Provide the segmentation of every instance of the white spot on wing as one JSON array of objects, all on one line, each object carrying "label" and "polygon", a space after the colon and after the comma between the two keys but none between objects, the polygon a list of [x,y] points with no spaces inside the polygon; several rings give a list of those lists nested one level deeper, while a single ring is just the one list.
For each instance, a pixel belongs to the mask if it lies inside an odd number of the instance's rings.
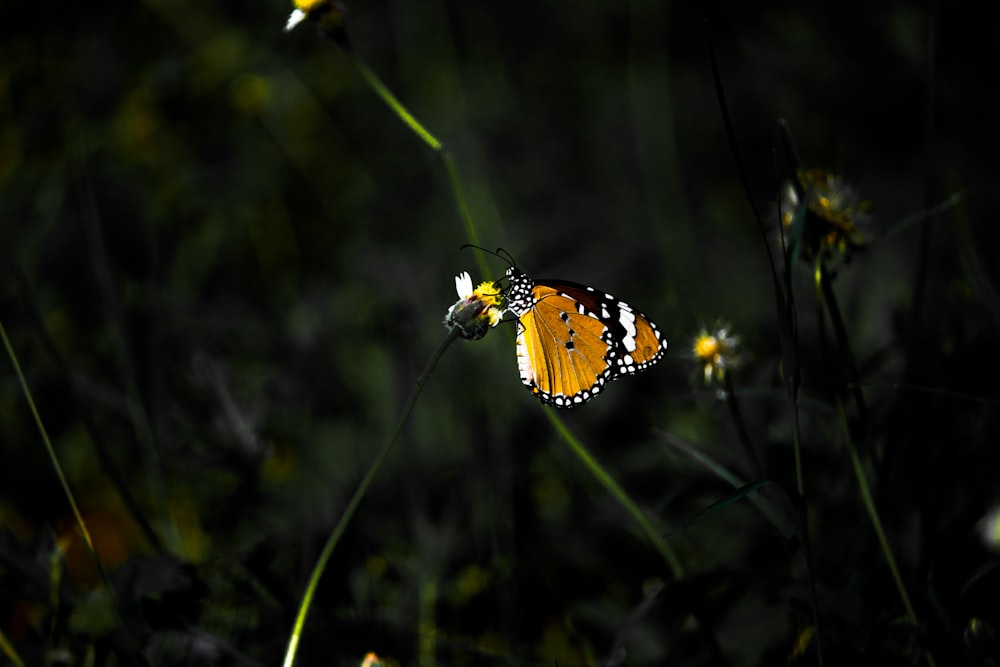
[{"label": "white spot on wing", "polygon": [[522,383],[530,387],[534,385],[536,376],[532,367],[525,342],[523,332],[518,334],[516,344],[516,351],[518,362],[519,371]]},{"label": "white spot on wing", "polygon": [[620,304],[619,317],[619,322],[625,330],[626,334],[623,338],[622,342],[628,352],[633,352],[636,348],[636,339],[637,329],[635,325],[635,315],[628,306],[624,304]]}]

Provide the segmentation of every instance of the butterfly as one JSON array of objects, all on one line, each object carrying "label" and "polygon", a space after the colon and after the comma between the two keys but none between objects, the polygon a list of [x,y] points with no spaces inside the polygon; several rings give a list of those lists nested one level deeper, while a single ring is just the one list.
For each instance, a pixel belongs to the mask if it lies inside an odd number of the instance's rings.
[{"label": "butterfly", "polygon": [[518,318],[516,349],[521,380],[526,387],[544,403],[564,408],[576,407],[592,399],[612,380],[647,369],[663,357],[668,345],[658,327],[644,315],[610,294],[591,287],[564,280],[544,279],[534,280],[512,265],[506,272],[508,286],[505,291],[506,309]]}]

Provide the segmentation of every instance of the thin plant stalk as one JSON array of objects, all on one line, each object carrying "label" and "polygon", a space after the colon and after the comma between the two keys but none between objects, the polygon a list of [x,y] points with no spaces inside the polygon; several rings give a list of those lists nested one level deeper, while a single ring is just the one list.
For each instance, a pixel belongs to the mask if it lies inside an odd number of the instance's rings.
[{"label": "thin plant stalk", "polygon": [[[5,258],[22,297],[23,302],[40,340],[55,366],[59,378],[63,380],[66,391],[70,398],[74,414],[80,421],[90,438],[101,465],[101,469],[107,476],[126,509],[142,531],[146,539],[154,551],[163,551],[163,544],[130,491],[124,477],[114,460],[108,446],[90,413],[82,404],[78,389],[74,385],[68,365],[44,325],[28,281],[21,267],[11,256]],[[133,443],[138,447],[139,443],[137,439],[133,439]]]},{"label": "thin plant stalk", "polygon": [[[645,514],[611,475],[586,448],[581,441],[570,432],[563,421],[556,413],[554,408],[544,408],[544,413],[573,453],[606,489],[625,509],[666,562],[675,579],[681,579],[685,573],[683,566],[677,554],[661,534],[656,531]],[[725,664],[725,657],[717,640],[708,629],[709,625],[702,619],[700,614],[695,611],[692,615],[698,630],[703,636],[716,664]]]},{"label": "thin plant stalk", "polygon": [[793,446],[796,486],[796,490],[803,501],[805,497],[804,480],[801,449],[801,440],[800,417],[798,409],[798,403],[796,399],[793,404],[795,406],[793,410]]},{"label": "thin plant stalk", "polygon": [[824,386],[831,391],[839,399],[841,390],[835,377],[839,365],[833,361],[834,357],[827,335],[826,317],[824,307],[824,291],[822,287],[824,273],[821,269],[823,261],[818,257],[814,264],[815,310],[818,342],[822,357],[820,372],[823,376]]},{"label": "thin plant stalk", "polygon": [[714,459],[705,451],[701,448],[691,445],[675,435],[665,432],[660,432],[661,437],[671,447],[688,457],[737,490],[739,497],[746,497],[771,524],[786,543],[795,538],[795,530],[786,522],[782,518],[768,497],[756,491],[771,482],[764,480],[748,487],[746,480],[731,471]]},{"label": "thin plant stalk", "polygon": [[[786,308],[783,319],[787,321],[787,330],[783,327],[784,336],[785,358],[791,361],[791,369],[785,368],[787,375],[785,384],[792,411],[794,428],[793,433],[793,449],[797,492],[804,502],[805,496],[803,468],[802,467],[799,392],[801,385],[800,369],[798,363],[799,343],[792,268],[794,261],[785,237],[785,226],[781,223],[783,216],[781,197],[777,197],[779,224],[779,238],[784,259],[782,277],[784,282],[783,303]],[[786,119],[779,119],[778,124],[779,137],[787,155],[792,164],[792,172],[797,174],[800,164],[800,159]],[[806,530],[805,539],[808,539],[808,522],[804,518],[803,523]],[[779,173],[778,162],[775,158],[775,174]],[[799,187],[799,182],[793,178],[793,187]],[[775,188],[776,193],[779,188],[777,182]],[[804,197],[800,197],[804,203]]]},{"label": "thin plant stalk", "polygon": [[824,262],[820,261],[817,267],[816,278],[824,306],[829,314],[839,350],[840,356],[849,374],[849,386],[858,414],[858,419],[863,428],[867,422],[867,409],[857,364],[851,348],[847,330],[839,308],[835,293],[832,287],[832,279]]},{"label": "thin plant stalk", "polygon": [[[919,627],[919,622],[907,592],[894,556],[883,527],[878,511],[875,506],[868,480],[860,457],[851,437],[846,414],[841,399],[836,399],[840,424],[845,444],[851,460],[852,467],[859,485],[861,499],[877,537],[881,549],[902,602],[907,620],[915,627]],[[925,650],[926,661],[930,667],[935,667],[936,664],[929,650]]]},{"label": "thin plant stalk", "polygon": [[[723,83],[709,29],[708,33],[709,51],[716,93],[731,152],[767,255],[775,301],[778,324],[782,345],[784,383],[793,415],[795,427],[793,445],[795,460],[797,489],[802,503],[799,508],[802,526],[802,536],[807,556],[806,560],[807,574],[810,584],[813,618],[816,631],[818,662],[823,665],[823,652],[821,639],[819,610],[811,555],[807,508],[805,504],[804,479],[802,467],[799,415],[799,404],[801,380],[798,358],[798,332],[790,263],[782,235],[782,248],[784,255],[784,287],[779,279],[763,219],[757,207],[742,158],[726,99]],[[787,138],[791,138],[787,123],[782,120],[778,125]],[[788,142],[787,146],[794,148],[794,143]],[[793,156],[797,161],[797,153],[792,151]]]},{"label": "thin plant stalk", "polygon": [[804,491],[804,482],[801,451],[800,415],[798,407],[798,391],[796,387],[793,407],[793,443],[796,478],[796,485],[799,496],[797,504],[800,521],[800,530],[813,615],[813,623],[816,629],[815,638],[817,649],[817,661],[820,667],[824,665],[817,585],[814,575],[814,559],[812,550],[808,510],[808,505]]},{"label": "thin plant stalk", "polygon": [[[393,435],[384,445],[356,490],[320,554],[302,600],[285,655],[284,667],[292,667],[304,624],[319,581],[338,542],[371,483],[394,447],[427,379],[443,353],[458,336],[460,331],[453,329],[434,353],[426,368],[419,378]],[[479,238],[463,190],[455,162],[446,146],[431,133],[406,107],[365,63],[348,48],[343,51],[358,72],[375,93],[389,108],[415,135],[441,158],[447,172],[454,198],[468,238],[474,250],[479,267],[483,275],[489,275],[490,271],[480,247]],[[421,665],[434,665],[433,643],[430,647],[422,645]]]},{"label": "thin plant stalk", "polygon": [[6,657],[14,667],[25,667],[25,664],[10,641],[4,633],[1,626],[0,629],[0,650]]},{"label": "thin plant stalk", "polygon": [[726,372],[723,378],[725,401],[735,424],[750,476],[752,480],[761,480],[764,476],[762,463],[757,453],[742,415],[742,412],[736,399],[731,373]]},{"label": "thin plant stalk", "polygon": [[419,586],[418,622],[419,636],[418,667],[436,667],[436,636],[435,610],[438,599],[438,590],[437,583],[433,577],[429,577],[421,582]]},{"label": "thin plant stalk", "polygon": [[453,196],[464,227],[466,235],[475,252],[478,267],[483,275],[490,275],[489,267],[482,252],[479,248],[480,242],[461,183],[455,161],[447,146],[439,140],[420,122],[365,63],[362,59],[350,51],[345,51],[347,57],[365,81],[390,109],[415,135],[438,155],[444,164],[452,190]]},{"label": "thin plant stalk", "polygon": [[[801,536],[803,553],[811,603],[818,664],[822,667],[824,663],[821,622],[812,548],[808,509],[804,479],[802,448],[800,403],[801,373],[798,362],[799,352],[798,323],[792,269],[799,244],[795,243],[793,252],[786,243],[780,197],[778,197],[779,235],[784,260],[783,273],[787,328],[785,358],[791,361],[791,372],[786,380],[786,390],[790,403],[793,422],[793,449],[796,489],[798,496],[796,504],[799,517],[799,532]],[[800,159],[787,121],[781,118],[778,123],[779,134],[787,156],[792,163],[792,172],[797,174],[800,167]],[[793,187],[800,188],[797,179],[793,179]],[[805,198],[800,194],[800,199],[805,203]],[[775,165],[778,174],[777,161]]]},{"label": "thin plant stalk", "polygon": [[18,358],[9,339],[4,326],[0,320],[0,335],[25,397],[54,470],[72,511],[76,523],[87,549],[91,555],[98,571],[109,591],[113,594],[114,590],[107,572],[102,563],[94,545],[91,535],[83,518],[45,427],[19,363]]},{"label": "thin plant stalk", "polygon": [[[928,22],[926,49],[927,57],[927,101],[925,121],[925,137],[927,156],[927,169],[925,177],[925,209],[932,209],[936,188],[936,147],[935,82],[935,31],[936,21],[932,20]],[[913,300],[911,309],[910,340],[907,359],[912,360],[918,358],[918,346],[922,344],[923,319],[930,272],[929,260],[933,231],[931,225],[921,225],[913,292]],[[908,374],[913,374],[913,366],[911,362],[906,369]]]},{"label": "thin plant stalk", "polygon": [[545,409],[544,413],[573,453],[605,488],[626,510],[668,564],[675,578],[679,579],[684,576],[684,568],[674,550],[651,524],[644,513],[625,491],[587,449],[580,440],[573,435],[553,409]]},{"label": "thin plant stalk", "polygon": [[[136,367],[136,357],[126,329],[125,316],[109,256],[104,224],[88,171],[84,171],[85,178],[81,196],[81,204],[91,263],[102,298],[108,333],[113,341],[112,350],[124,387],[126,398],[124,405],[131,424],[134,438],[142,451],[150,492],[161,501],[165,517],[168,548],[177,553],[183,552],[183,540],[163,472],[164,464],[150,413],[142,398],[138,383],[139,373]],[[77,144],[81,165],[92,154],[92,150],[81,141]]]},{"label": "thin plant stalk", "polygon": [[459,335],[459,330],[456,328],[451,330],[432,355],[427,365],[417,380],[399,421],[392,435],[381,448],[344,510],[338,522],[329,536],[315,564],[299,608],[286,650],[283,667],[289,667],[293,665],[306,619],[319,583],[333,552],[369,487],[394,448],[430,375],[443,354]]}]

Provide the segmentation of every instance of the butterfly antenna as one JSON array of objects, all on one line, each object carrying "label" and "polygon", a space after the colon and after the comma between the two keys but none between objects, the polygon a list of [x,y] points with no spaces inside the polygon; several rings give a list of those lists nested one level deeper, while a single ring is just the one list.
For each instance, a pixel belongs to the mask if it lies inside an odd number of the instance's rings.
[{"label": "butterfly antenna", "polygon": [[499,247],[495,250],[489,250],[481,246],[474,244],[468,243],[462,245],[459,249],[474,248],[499,258],[508,264],[509,266],[516,267],[516,263],[511,254],[501,247]]}]

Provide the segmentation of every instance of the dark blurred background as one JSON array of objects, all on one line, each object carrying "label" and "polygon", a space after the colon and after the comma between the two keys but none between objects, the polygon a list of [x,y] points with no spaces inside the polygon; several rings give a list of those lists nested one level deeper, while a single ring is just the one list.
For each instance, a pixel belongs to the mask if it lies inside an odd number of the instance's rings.
[{"label": "dark blurred background", "polygon": [[[916,662],[929,644],[944,664],[978,660],[998,614],[996,557],[977,541],[974,525],[997,501],[997,94],[993,24],[980,9],[942,3],[350,2],[348,30],[355,52],[452,152],[481,244],[504,249],[531,275],[593,284],[625,298],[659,324],[669,340],[667,359],[654,369],[615,385],[584,409],[559,414],[664,530],[689,574],[679,582],[613,498],[567,450],[535,400],[519,385],[510,324],[475,343],[458,342],[442,357],[402,435],[337,549],[320,588],[301,646],[301,664],[357,664],[371,650],[399,664],[610,665],[815,663],[815,641],[800,656],[793,651],[810,621],[810,596],[797,548],[743,500],[682,530],[676,527],[733,489],[654,434],[670,432],[736,469],[740,459],[730,413],[703,385],[687,351],[697,328],[723,318],[743,338],[748,361],[735,379],[749,430],[768,463],[769,477],[794,488],[791,411],[781,389],[781,351],[769,261],[725,130],[710,59],[716,59],[754,203],[777,253],[775,204],[789,162],[782,156],[777,119],[786,118],[804,165],[842,174],[873,206],[869,247],[840,271],[835,286],[872,410],[872,445],[883,453],[875,495],[923,625],[917,635],[899,629],[899,600],[863,510],[832,407],[820,399],[802,417],[824,651],[838,659],[887,664]],[[445,333],[442,316],[456,298],[452,278],[464,269],[475,279],[500,278],[506,265],[494,258],[492,276],[478,275],[443,164],[377,97],[338,47],[307,25],[281,32],[291,6],[277,2],[8,3],[0,10],[0,318],[116,589],[123,625],[116,630],[11,364],[0,370],[0,628],[27,662],[64,650],[67,664],[277,664],[315,557],[378,449],[390,437],[420,371]],[[818,376],[814,287],[808,268],[795,269],[807,393]],[[48,565],[57,544],[67,573],[56,582]],[[898,228],[958,192],[954,205]]]}]

